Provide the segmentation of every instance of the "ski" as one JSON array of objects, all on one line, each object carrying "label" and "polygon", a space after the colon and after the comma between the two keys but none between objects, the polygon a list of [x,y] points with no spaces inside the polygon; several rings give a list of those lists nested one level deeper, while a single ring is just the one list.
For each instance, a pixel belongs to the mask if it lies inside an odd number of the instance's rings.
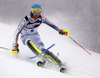
[{"label": "ski", "polygon": [[56,44],[53,44],[41,53],[38,54],[38,55],[31,57],[28,58],[31,59],[32,59],[37,57],[41,55],[47,51],[55,45]]}]

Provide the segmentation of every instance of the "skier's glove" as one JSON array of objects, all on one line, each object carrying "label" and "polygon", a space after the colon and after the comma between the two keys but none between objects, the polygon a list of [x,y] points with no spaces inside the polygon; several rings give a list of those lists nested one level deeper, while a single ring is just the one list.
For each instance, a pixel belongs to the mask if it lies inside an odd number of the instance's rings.
[{"label": "skier's glove", "polygon": [[13,44],[13,49],[11,50],[13,54],[20,52],[19,51],[18,46],[20,46],[16,43]]},{"label": "skier's glove", "polygon": [[69,34],[68,30],[64,29],[65,30],[60,29],[59,32],[59,34],[63,35],[67,35],[69,38]]}]

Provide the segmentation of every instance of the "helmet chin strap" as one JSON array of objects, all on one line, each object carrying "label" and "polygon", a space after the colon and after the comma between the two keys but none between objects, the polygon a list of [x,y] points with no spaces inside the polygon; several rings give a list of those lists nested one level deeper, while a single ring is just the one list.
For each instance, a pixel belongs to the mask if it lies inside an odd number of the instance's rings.
[{"label": "helmet chin strap", "polygon": [[33,14],[31,10],[30,16],[33,17]]}]

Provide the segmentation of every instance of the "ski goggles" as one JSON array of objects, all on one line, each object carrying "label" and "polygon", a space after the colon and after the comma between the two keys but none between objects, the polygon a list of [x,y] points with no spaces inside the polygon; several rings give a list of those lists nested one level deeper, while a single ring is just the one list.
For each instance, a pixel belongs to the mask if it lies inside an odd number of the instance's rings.
[{"label": "ski goggles", "polygon": [[41,13],[42,11],[42,9],[37,8],[33,8],[30,10],[37,12],[37,13]]},{"label": "ski goggles", "polygon": [[30,11],[35,15],[40,15],[41,12],[34,11]]}]

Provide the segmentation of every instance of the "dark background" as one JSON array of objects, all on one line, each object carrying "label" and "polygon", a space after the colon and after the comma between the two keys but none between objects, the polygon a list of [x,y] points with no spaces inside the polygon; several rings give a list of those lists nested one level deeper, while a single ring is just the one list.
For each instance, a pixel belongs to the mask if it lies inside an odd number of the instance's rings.
[{"label": "dark background", "polygon": [[[42,5],[43,11],[43,16],[46,16],[48,19],[59,27],[64,29],[68,29],[69,31],[70,36],[73,38],[85,48],[89,50],[94,51],[100,53],[100,35],[99,37],[100,31],[100,0],[0,0],[0,22],[15,26],[18,25],[21,20],[25,15],[30,13],[31,7],[34,3],[40,3]],[[57,21],[56,23],[54,22]]]}]

